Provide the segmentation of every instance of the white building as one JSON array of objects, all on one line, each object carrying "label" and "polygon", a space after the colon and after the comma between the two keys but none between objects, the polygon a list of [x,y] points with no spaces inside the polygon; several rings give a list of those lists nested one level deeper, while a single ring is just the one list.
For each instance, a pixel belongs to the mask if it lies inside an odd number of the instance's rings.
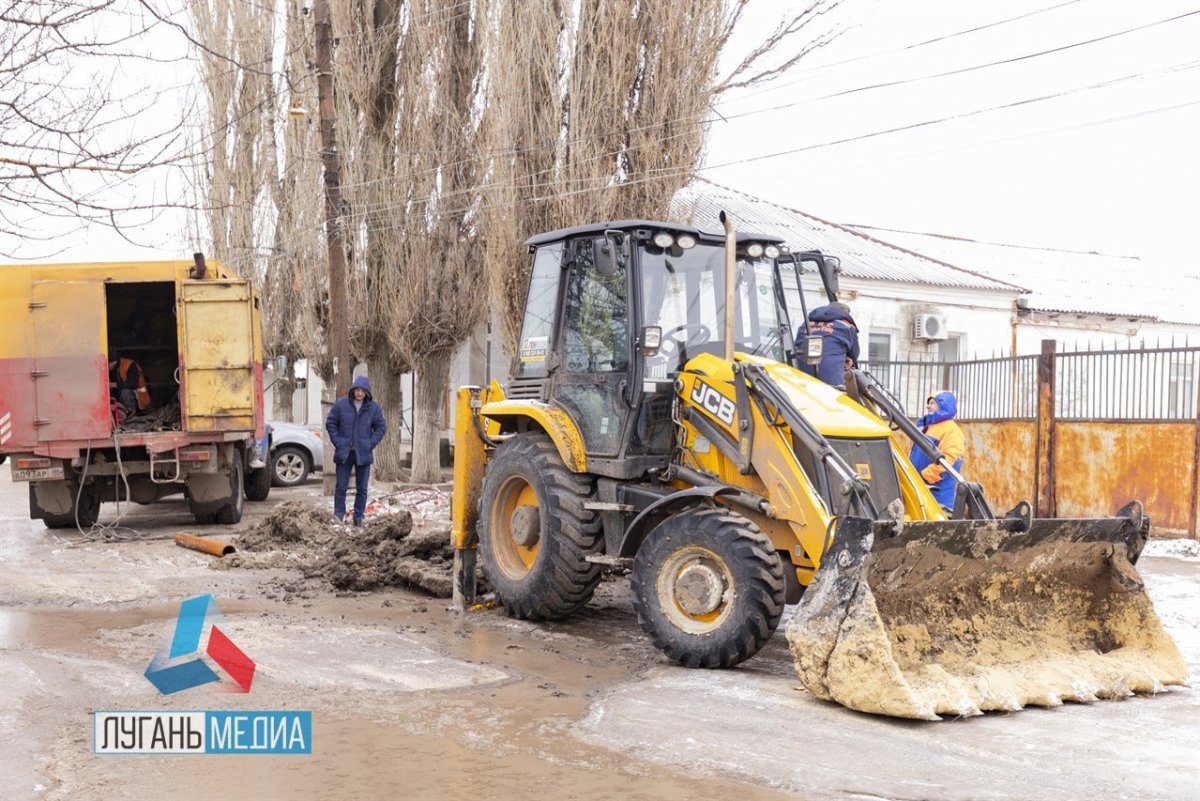
[{"label": "white building", "polygon": [[[1166,282],[1157,279],[1140,259],[977,242],[960,238],[840,224],[700,180],[676,195],[671,216],[707,230],[720,230],[719,211],[731,214],[739,230],[779,236],[795,251],[818,250],[841,259],[840,298],[849,304],[859,328],[864,360],[870,363],[917,360],[948,361],[1039,353],[1042,339],[1058,340],[1061,350],[1180,344],[1200,341],[1200,273]],[[500,337],[482,325],[454,358],[446,406],[447,424],[452,417],[453,387],[507,379],[509,356],[502,351]],[[306,389],[296,393],[296,421],[320,422],[320,379],[310,374]],[[411,432],[413,379],[404,379],[404,418]],[[813,291],[807,299],[811,306],[825,302]]]},{"label": "white building", "polygon": [[[958,360],[974,354],[1011,353],[1014,338],[1017,302],[1025,288],[917,254],[853,229],[702,181],[676,195],[675,208],[679,217],[705,229],[717,228],[719,211],[727,211],[740,231],[779,236],[795,251],[817,250],[841,260],[840,296],[852,309],[866,360],[875,363],[909,359]],[[809,300],[819,305],[824,302],[813,292]]]},{"label": "white building", "polygon": [[981,242],[958,237],[897,231],[860,225],[853,229],[954,265],[967,266],[991,277],[1030,289],[1018,299],[1018,353],[1035,353],[1042,339],[1056,339],[1069,350],[1109,347],[1168,346],[1200,341],[1200,266],[1190,275],[1163,276],[1137,256],[1113,256],[1095,253]]}]

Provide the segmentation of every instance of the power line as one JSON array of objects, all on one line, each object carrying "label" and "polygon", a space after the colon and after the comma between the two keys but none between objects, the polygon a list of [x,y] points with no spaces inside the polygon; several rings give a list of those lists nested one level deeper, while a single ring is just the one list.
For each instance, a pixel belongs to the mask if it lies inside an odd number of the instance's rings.
[{"label": "power line", "polygon": [[[1094,84],[963,113],[824,143],[816,144],[755,158],[755,160],[820,148],[933,125],[992,112],[1055,99],[1087,91],[1092,91],[1151,76],[1200,67],[1200,61],[1194,61],[1166,68],[1128,75]],[[487,158],[471,159],[405,174],[394,174],[371,180],[345,184],[345,188],[356,189],[382,182],[392,183],[432,174],[440,170],[483,161]],[[517,191],[528,187],[521,185],[492,184],[438,195],[440,199],[469,195],[482,189]],[[624,152],[623,149],[603,152],[572,164],[577,168],[616,158]],[[651,146],[664,143],[689,133],[685,130],[666,137],[662,137],[649,142]],[[410,200],[417,204],[431,201],[434,196]],[[801,101],[777,107],[783,108],[813,101]],[[714,169],[728,165],[722,164],[704,169]],[[584,177],[575,180],[582,181],[591,179]]]},{"label": "power line", "polygon": [[[794,154],[811,150],[859,141],[926,127],[946,122],[967,118],[994,111],[1012,108],[1053,99],[1077,92],[1105,87],[1141,76],[1135,75],[1095,84],[1090,86],[1018,101],[906,125],[787,150],[710,166],[702,169],[712,169],[743,164],[770,158]],[[1200,62],[1192,62],[1172,69],[1194,69]],[[1195,103],[1185,103],[1175,106],[1165,107],[1165,109],[1181,108]]]},{"label": "power line", "polygon": [[[832,68],[896,53],[906,52],[1008,24],[1053,11],[1082,2],[1084,0],[1068,0],[1058,4],[1000,20],[947,34],[911,44],[811,67],[797,71],[799,74],[818,73]],[[813,80],[816,76],[812,75],[796,80],[776,83],[757,92],[747,93],[736,99],[726,102],[735,102],[752,97],[773,92],[786,87]]]},{"label": "power line", "polygon": [[872,90],[897,86],[972,72],[996,66],[1000,66],[1027,60],[1109,40],[1187,18],[1199,14],[1200,10],[1197,10],[1097,37],[1053,48],[1042,50],[1013,57],[928,75],[879,83],[850,89],[824,96],[819,99],[829,99]]},{"label": "power line", "polygon": [[[611,185],[611,175],[579,180],[604,181],[606,185],[580,188],[561,192],[553,192],[529,198],[507,201],[502,204],[481,203],[451,210],[426,213],[426,219],[454,216],[477,215],[499,208],[512,208],[600,191],[627,188],[680,175],[692,169],[688,167],[660,168],[638,178],[616,185]],[[991,144],[1016,139],[1057,133],[1108,124],[1200,105],[1200,100],[1095,120],[1064,127],[1025,134],[980,144]],[[793,150],[741,159],[721,164],[697,168],[696,173],[789,155],[797,151]],[[376,231],[394,230],[395,226],[368,226],[355,227],[361,234]],[[846,140],[838,140],[810,146],[797,150],[810,150],[843,144]],[[390,210],[401,211],[403,206],[382,204],[373,211],[378,213]],[[870,134],[856,138],[867,138]]]}]

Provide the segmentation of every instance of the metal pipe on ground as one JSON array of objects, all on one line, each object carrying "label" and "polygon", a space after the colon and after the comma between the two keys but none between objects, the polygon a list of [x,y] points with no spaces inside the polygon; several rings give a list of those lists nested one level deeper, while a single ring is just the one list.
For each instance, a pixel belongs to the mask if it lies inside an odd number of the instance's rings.
[{"label": "metal pipe on ground", "polygon": [[235,553],[236,549],[233,545],[198,535],[182,532],[176,535],[174,539],[177,546],[219,557]]}]

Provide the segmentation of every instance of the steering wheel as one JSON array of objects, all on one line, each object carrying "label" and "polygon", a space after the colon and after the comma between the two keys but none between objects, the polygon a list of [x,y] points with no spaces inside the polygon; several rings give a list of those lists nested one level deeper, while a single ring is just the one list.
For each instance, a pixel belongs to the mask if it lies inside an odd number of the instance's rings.
[{"label": "steering wheel", "polygon": [[690,336],[683,340],[671,337],[674,334],[689,331],[694,331],[698,338],[689,344],[701,345],[710,341],[713,333],[706,325],[697,323],[684,323],[670,329],[662,334],[661,346],[672,345],[671,352],[662,355],[667,356],[669,361],[686,345],[691,338]]}]

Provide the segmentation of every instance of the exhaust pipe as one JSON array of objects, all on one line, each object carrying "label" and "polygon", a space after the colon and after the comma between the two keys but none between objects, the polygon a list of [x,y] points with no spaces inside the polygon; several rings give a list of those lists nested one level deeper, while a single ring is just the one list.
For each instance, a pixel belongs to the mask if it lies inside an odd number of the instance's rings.
[{"label": "exhaust pipe", "polygon": [[193,254],[194,264],[189,273],[189,277],[193,279],[200,280],[205,279],[207,275],[207,267],[204,254],[199,252]]},{"label": "exhaust pipe", "polygon": [[725,232],[725,288],[724,321],[725,360],[732,363],[734,358],[735,313],[736,239],[734,224],[732,218],[725,211],[721,211],[719,217]]}]

